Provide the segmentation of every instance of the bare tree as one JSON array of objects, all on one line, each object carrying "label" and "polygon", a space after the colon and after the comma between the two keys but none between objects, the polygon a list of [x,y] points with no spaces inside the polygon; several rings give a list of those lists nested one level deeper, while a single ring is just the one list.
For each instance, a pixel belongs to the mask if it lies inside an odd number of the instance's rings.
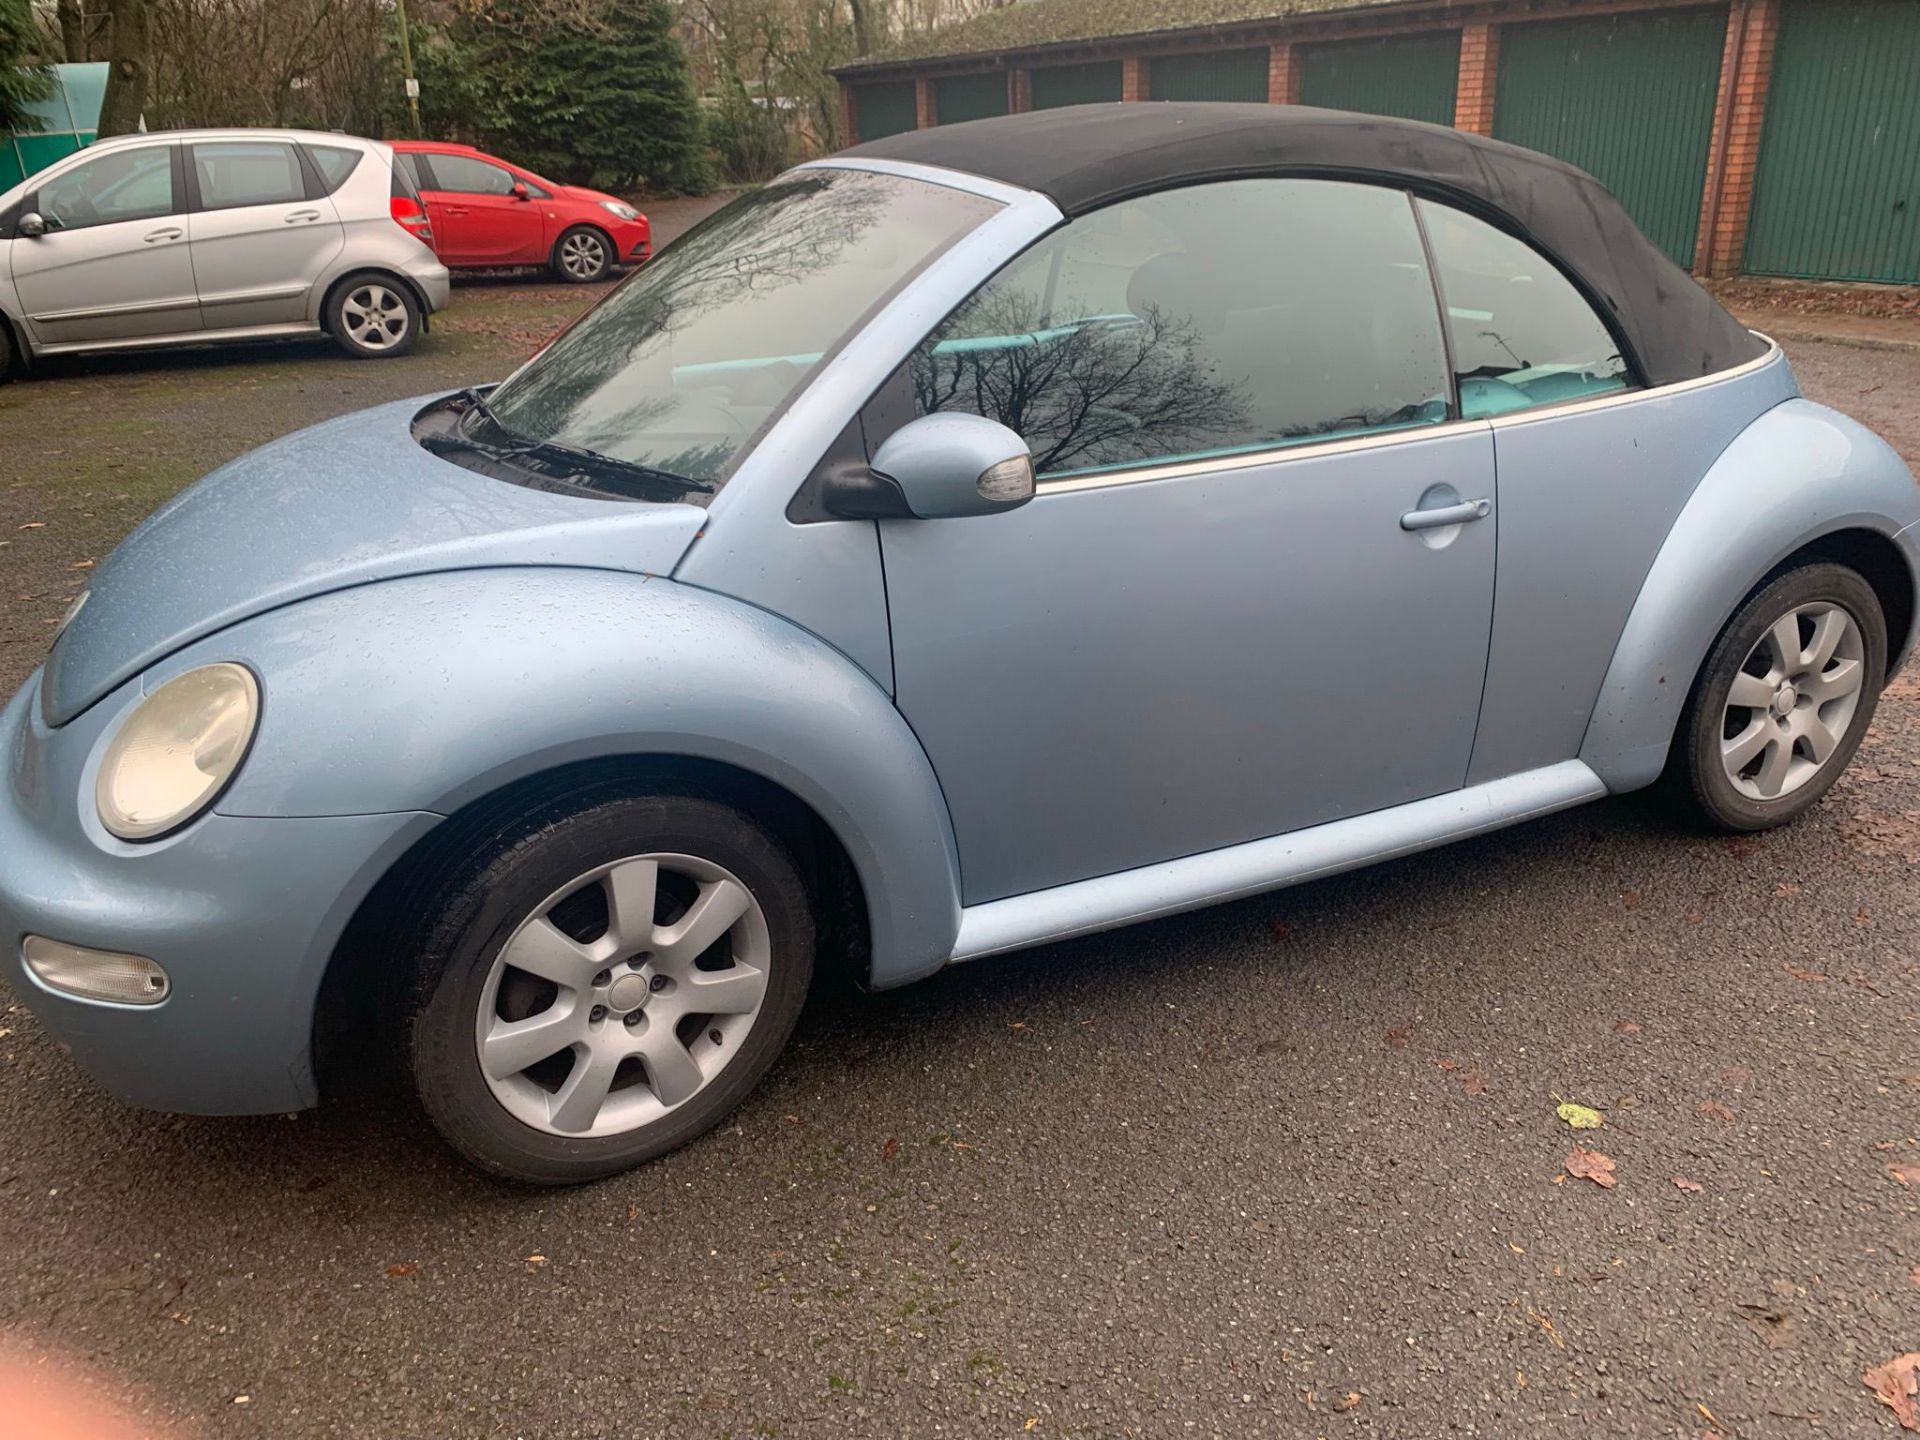
[{"label": "bare tree", "polygon": [[130,133],[139,129],[146,106],[151,77],[152,49],[148,0],[107,0],[109,74],[98,127],[100,137]]}]

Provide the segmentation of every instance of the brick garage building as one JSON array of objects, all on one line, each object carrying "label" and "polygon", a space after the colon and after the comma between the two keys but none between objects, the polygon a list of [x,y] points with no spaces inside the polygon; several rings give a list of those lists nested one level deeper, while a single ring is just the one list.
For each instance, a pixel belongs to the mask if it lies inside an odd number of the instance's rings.
[{"label": "brick garage building", "polygon": [[1013,5],[839,70],[846,133],[857,138],[1047,106],[1104,101],[1202,100],[1316,104],[1444,123],[1558,154],[1611,185],[1646,232],[1678,261],[1706,275],[1750,274],[1920,284],[1920,0],[1384,0],[1019,0]]}]

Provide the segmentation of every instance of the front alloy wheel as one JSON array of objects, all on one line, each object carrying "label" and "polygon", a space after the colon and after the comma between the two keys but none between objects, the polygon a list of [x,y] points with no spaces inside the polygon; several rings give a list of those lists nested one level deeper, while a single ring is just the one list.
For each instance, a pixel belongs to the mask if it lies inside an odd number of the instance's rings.
[{"label": "front alloy wheel", "polygon": [[533,1184],[571,1183],[617,1173],[697,1137],[736,1107],[782,1049],[806,996],[812,968],[813,926],[807,893],[783,844],[747,816],[720,802],[679,796],[601,796],[507,821],[476,847],[481,856],[423,907],[419,973],[407,1039],[415,1087],[431,1120],[456,1150],[490,1173]]},{"label": "front alloy wheel", "polygon": [[579,226],[566,231],[555,246],[552,263],[558,278],[571,283],[592,283],[602,279],[613,269],[614,261],[611,244],[605,235],[589,226]]},{"label": "front alloy wheel", "polygon": [[1857,572],[1838,564],[1822,561],[1781,572],[1748,600],[1726,625],[1695,682],[1679,727],[1668,775],[1673,791],[1696,818],[1715,828],[1747,832],[1785,824],[1812,806],[1832,787],[1860,744],[1874,713],[1886,666],[1887,643],[1885,619],[1874,590]]},{"label": "front alloy wheel", "polygon": [[693,1098],[726,1068],[757,1019],[766,997],[771,944],[765,914],[746,887],[724,868],[693,855],[647,854],[621,860],[581,875],[536,907],[494,959],[477,1014],[478,1063],[497,1102],[524,1125],[561,1136],[618,1135],[652,1123]]}]

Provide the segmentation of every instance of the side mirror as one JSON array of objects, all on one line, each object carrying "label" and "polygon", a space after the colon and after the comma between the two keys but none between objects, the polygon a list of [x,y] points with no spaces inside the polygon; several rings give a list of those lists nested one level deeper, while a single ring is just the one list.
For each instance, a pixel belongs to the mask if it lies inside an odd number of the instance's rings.
[{"label": "side mirror", "polygon": [[17,236],[28,238],[38,238],[46,234],[48,228],[43,216],[36,212],[27,212],[19,217],[15,227]]},{"label": "side mirror", "polygon": [[1018,507],[1035,496],[1035,474],[1026,442],[1008,427],[980,416],[961,413],[936,413],[909,422],[883,442],[866,471],[845,472],[827,477],[821,498],[827,510],[845,518],[948,518],[990,514]]},{"label": "side mirror", "polygon": [[527,185],[521,182],[515,182],[511,187],[509,192],[512,198],[517,201],[525,202],[530,200],[531,195]]}]

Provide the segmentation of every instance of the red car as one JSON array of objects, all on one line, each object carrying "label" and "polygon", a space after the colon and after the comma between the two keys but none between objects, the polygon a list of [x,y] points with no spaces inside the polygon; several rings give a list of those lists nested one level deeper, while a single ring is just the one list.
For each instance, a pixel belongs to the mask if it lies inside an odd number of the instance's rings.
[{"label": "red car", "polygon": [[439,259],[451,269],[543,265],[564,281],[583,284],[604,279],[619,265],[641,263],[652,253],[647,217],[619,198],[583,187],[559,184],[466,145],[403,140],[392,142],[399,163],[415,183],[426,206]]}]

